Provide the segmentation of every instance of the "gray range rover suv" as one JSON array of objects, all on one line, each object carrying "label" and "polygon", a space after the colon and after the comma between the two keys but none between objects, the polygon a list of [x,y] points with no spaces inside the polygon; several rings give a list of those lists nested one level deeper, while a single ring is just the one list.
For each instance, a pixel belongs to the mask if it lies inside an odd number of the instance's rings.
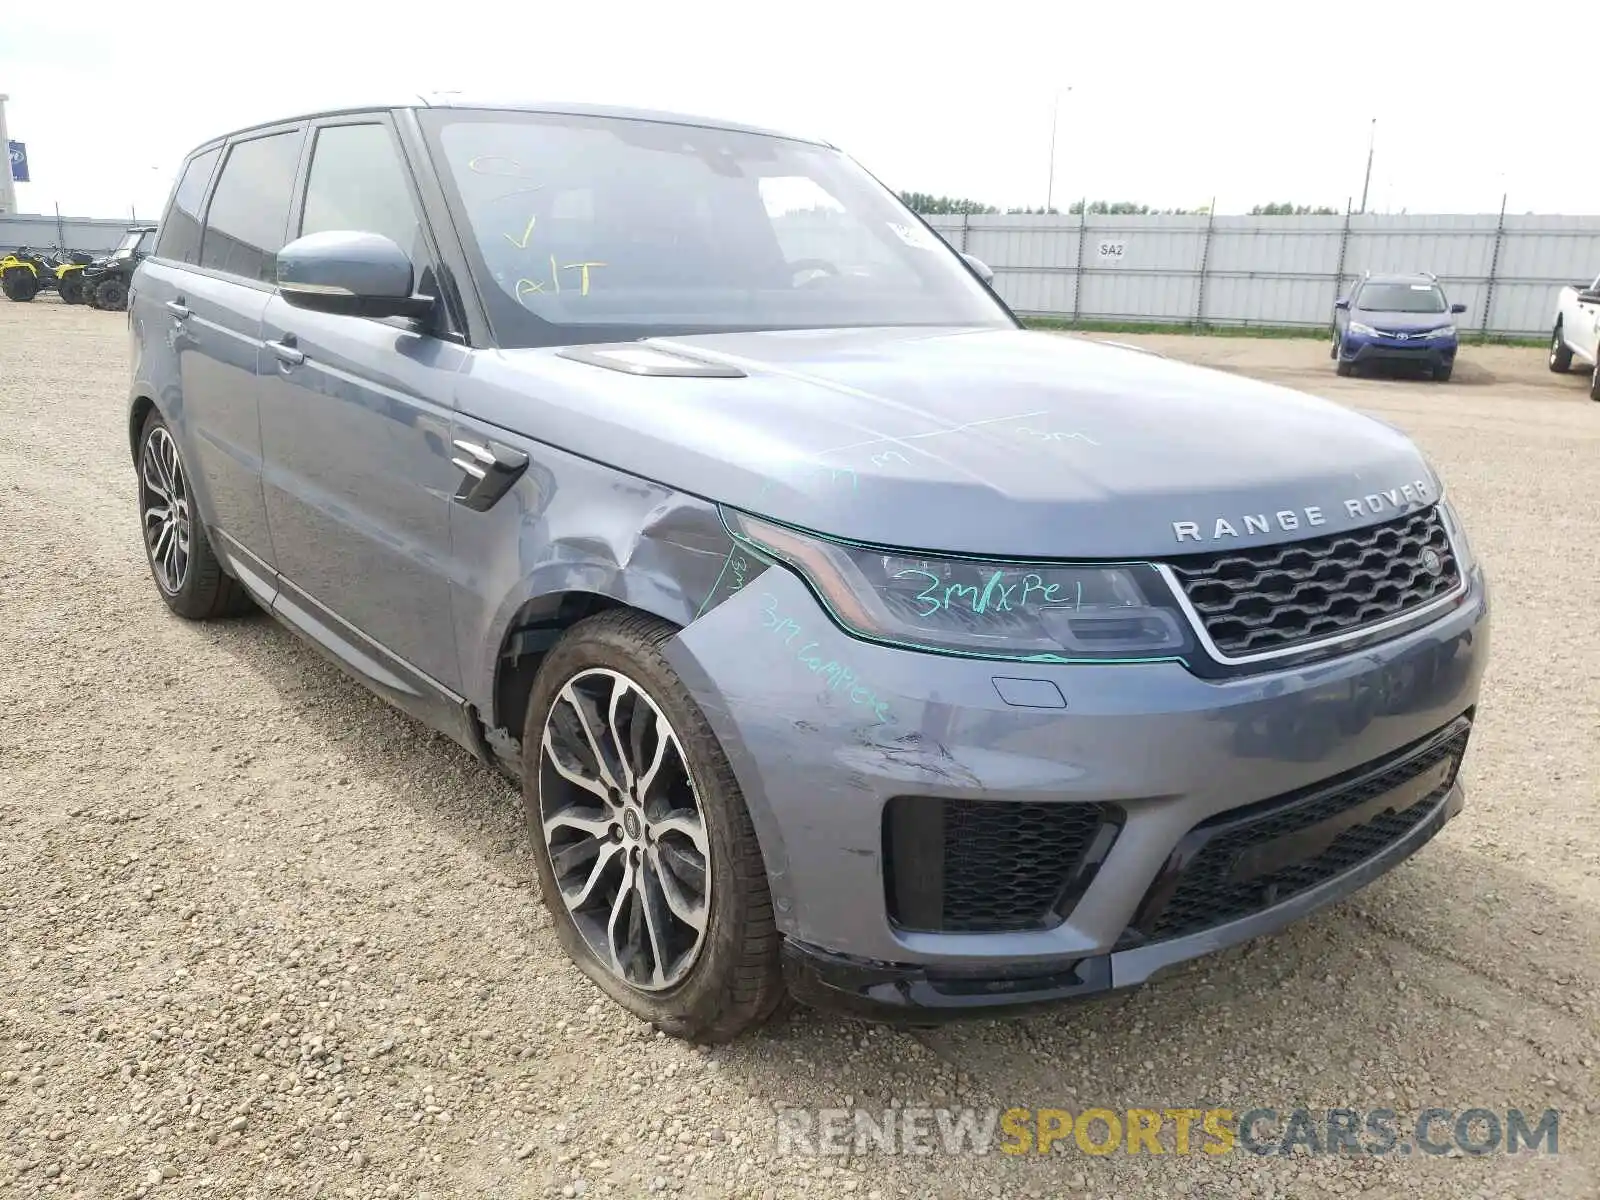
[{"label": "gray range rover suv", "polygon": [[869,175],[829,145],[723,123],[633,111],[454,104],[331,112],[251,128],[200,146],[188,159],[130,301],[133,364],[128,428],[149,562],[159,594],[177,615],[201,620],[260,606],[406,712],[521,780],[541,891],[573,961],[620,1004],[676,1036],[727,1040],[796,999],[904,1020],[1022,1008],[1139,983],[1166,966],[1271,930],[1363,885],[1426,843],[1463,804],[1458,778],[1487,654],[1486,584],[1434,470],[1394,429],[1322,400],[1116,347],[1021,329],[977,262],[958,255]]}]

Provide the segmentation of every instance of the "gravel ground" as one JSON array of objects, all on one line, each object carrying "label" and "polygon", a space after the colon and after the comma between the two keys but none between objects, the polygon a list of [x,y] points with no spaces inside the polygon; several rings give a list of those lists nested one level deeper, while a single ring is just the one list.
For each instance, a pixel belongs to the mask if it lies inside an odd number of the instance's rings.
[{"label": "gravel ground", "polygon": [[[1466,773],[1470,807],[1425,852],[1341,907],[1124,996],[1021,1021],[902,1033],[804,1013],[735,1047],[704,1051],[658,1037],[605,1003],[564,959],[534,892],[514,789],[450,744],[385,707],[263,617],[198,627],[170,617],[149,581],[138,538],[124,422],[125,324],[122,317],[44,302],[0,305],[0,953],[0,1193],[30,1196],[343,1196],[1126,1197],[1591,1197],[1600,1192],[1594,1066],[1600,1050],[1600,638],[1592,540],[1600,480],[1600,412],[1575,380],[1552,380],[1535,350],[1467,350],[1454,384],[1335,379],[1320,343],[1149,339],[1174,354],[1293,383],[1375,412],[1415,433],[1447,477],[1497,588],[1496,656]],[[1528,1157],[970,1156],[816,1158],[775,1153],[774,1104],[858,1105],[1352,1107],[1561,1110],[1560,1155]]]}]

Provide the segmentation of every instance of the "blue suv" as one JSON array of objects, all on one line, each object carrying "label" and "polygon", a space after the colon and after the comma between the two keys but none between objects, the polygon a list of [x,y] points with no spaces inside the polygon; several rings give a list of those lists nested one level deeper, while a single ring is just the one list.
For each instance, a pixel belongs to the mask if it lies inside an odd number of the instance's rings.
[{"label": "blue suv", "polygon": [[1336,302],[1334,337],[1330,352],[1340,376],[1349,376],[1359,364],[1410,364],[1426,368],[1437,383],[1450,380],[1458,345],[1458,333],[1451,316],[1466,312],[1466,305],[1448,303],[1435,275],[1426,273],[1410,275],[1366,275],[1356,283],[1349,296]]}]

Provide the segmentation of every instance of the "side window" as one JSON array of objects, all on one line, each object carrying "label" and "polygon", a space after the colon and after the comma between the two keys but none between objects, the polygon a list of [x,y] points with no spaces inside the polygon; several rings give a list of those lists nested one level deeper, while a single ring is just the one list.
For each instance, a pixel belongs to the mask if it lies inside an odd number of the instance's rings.
[{"label": "side window", "polygon": [[161,232],[155,253],[159,256],[191,264],[197,262],[201,235],[200,207],[221,151],[219,146],[195,157],[188,164],[176,187],[170,207],[161,225]]},{"label": "side window", "polygon": [[324,127],[316,133],[299,235],[338,230],[376,233],[391,238],[422,269],[424,257],[419,225],[406,172],[386,126],[379,124],[358,124]]},{"label": "side window", "polygon": [[302,135],[298,131],[271,135],[235,144],[230,150],[209,207],[200,253],[200,266],[271,283],[275,273],[275,254],[283,246]]}]

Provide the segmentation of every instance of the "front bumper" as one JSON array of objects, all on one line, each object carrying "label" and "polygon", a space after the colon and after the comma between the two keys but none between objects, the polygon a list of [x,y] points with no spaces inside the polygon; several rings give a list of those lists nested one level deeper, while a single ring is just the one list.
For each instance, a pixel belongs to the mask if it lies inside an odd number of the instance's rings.
[{"label": "front bumper", "polygon": [[[771,566],[668,643],[667,652],[728,753],[762,844],[792,988],[811,1003],[895,1012],[1025,1006],[1136,984],[1170,964],[1269,931],[1362,885],[1424,844],[1462,804],[1453,776],[1422,817],[1366,858],[1258,910],[1207,925],[1150,926],[1149,899],[1197,828],[1212,829],[1252,805],[1302,795],[1421,745],[1473,709],[1488,651],[1487,596],[1478,572],[1460,604],[1434,623],[1379,646],[1308,666],[1223,680],[1203,680],[1178,663],[1061,666],[959,659],[865,644],[838,631],[791,572]],[[1050,918],[1025,928],[942,928],[904,919],[905,884],[947,867],[962,832],[918,857],[895,850],[887,815],[908,797],[937,803],[1015,805],[1042,816],[1099,809],[1117,814],[1114,835]]]},{"label": "front bumper", "polygon": [[1409,338],[1403,341],[1390,338],[1375,338],[1347,334],[1341,341],[1340,356],[1344,361],[1359,365],[1381,364],[1390,365],[1408,364],[1436,370],[1452,366],[1458,347],[1458,339],[1431,339]]}]

